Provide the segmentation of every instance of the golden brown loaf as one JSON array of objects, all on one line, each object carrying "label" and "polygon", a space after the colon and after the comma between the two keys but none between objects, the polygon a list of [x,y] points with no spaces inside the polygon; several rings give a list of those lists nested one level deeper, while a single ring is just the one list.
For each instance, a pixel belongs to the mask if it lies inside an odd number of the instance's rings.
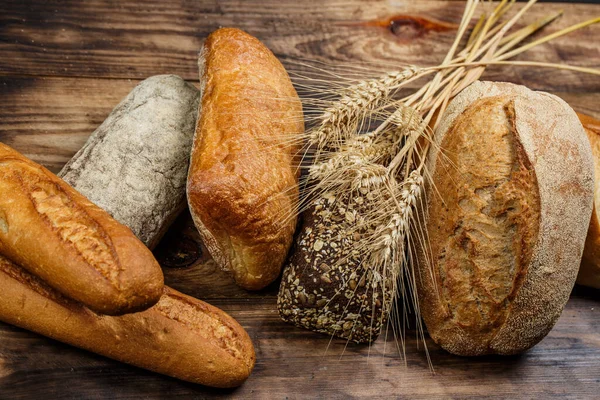
[{"label": "golden brown loaf", "polygon": [[97,314],[74,301],[64,297],[37,278],[0,255],[0,320],[72,345],[130,364],[187,381],[217,387],[235,387],[243,383],[252,371],[255,360],[254,348],[247,333],[235,320],[221,310],[194,298],[187,296],[167,287],[161,290],[162,296],[156,305],[146,311],[114,317]]},{"label": "golden brown loaf", "polygon": [[0,143],[0,232],[0,253],[42,279],[66,296],[79,301],[95,311],[107,314],[120,314],[145,309],[156,303],[162,294],[163,278],[161,269],[151,253],[130,231],[46,169],[28,159],[9,147]]},{"label": "golden brown loaf", "polygon": [[255,38],[237,29],[223,28],[212,33],[207,39],[200,59],[202,92],[201,111],[196,129],[187,184],[188,201],[195,224],[212,256],[220,267],[231,272],[236,282],[244,288],[254,290],[261,289],[277,278],[291,243],[296,224],[295,209],[298,197],[297,170],[294,159],[297,148],[288,144],[296,134],[303,132],[302,107],[297,95],[283,66],[271,52]]},{"label": "golden brown loaf", "polygon": [[526,350],[541,340],[551,329],[560,315],[575,281],[591,213],[593,192],[593,161],[587,139],[574,111],[563,101],[555,96],[506,83],[476,82],[459,94],[451,103],[443,116],[435,138],[438,145],[430,154],[428,166],[436,190],[428,188],[427,228],[429,248],[421,253],[418,287],[421,312],[429,333],[436,343],[451,353],[462,355],[515,354]]},{"label": "golden brown loaf", "polygon": [[576,283],[595,288],[600,289],[600,219],[598,207],[600,201],[600,121],[586,115],[578,114],[580,120],[585,130],[590,143],[594,159],[595,175],[594,205],[580,268]]}]

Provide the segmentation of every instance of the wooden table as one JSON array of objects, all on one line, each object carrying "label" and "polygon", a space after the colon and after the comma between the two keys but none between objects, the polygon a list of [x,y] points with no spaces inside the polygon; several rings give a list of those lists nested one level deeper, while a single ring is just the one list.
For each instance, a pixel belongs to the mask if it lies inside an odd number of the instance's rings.
[{"label": "wooden table", "polygon": [[[455,33],[453,26],[461,18],[463,3],[450,1],[362,1],[354,0],[306,2],[296,0],[194,2],[190,1],[1,1],[0,10],[0,140],[56,172],[76,152],[111,110],[139,81],[151,75],[172,73],[198,84],[196,56],[206,35],[220,26],[237,26],[260,38],[277,56],[342,62],[361,61],[431,65],[440,62]],[[576,287],[556,327],[538,346],[518,357],[461,358],[449,355],[428,339],[427,343],[435,373],[430,370],[422,345],[418,348],[414,333],[408,333],[405,358],[400,356],[392,338],[378,340],[372,347],[349,344],[287,325],[279,319],[275,306],[277,284],[255,294],[238,289],[208,258],[186,213],[180,217],[156,252],[164,268],[167,283],[177,289],[207,301],[229,312],[248,330],[257,350],[257,363],[251,378],[237,390],[217,390],[187,383],[138,369],[71,347],[0,322],[0,398],[149,398],[179,396],[199,398],[229,396],[248,398],[450,397],[545,398],[549,397],[590,398],[600,396],[600,291]],[[577,110],[600,118],[600,78],[568,72],[507,67],[489,69],[488,79],[509,81],[558,94]],[[568,63],[600,68],[600,26],[594,26],[533,50],[522,59]],[[528,20],[564,8],[565,14],[548,32],[600,14],[600,5],[554,3],[535,6]],[[435,22],[431,25],[411,16],[425,17]]]}]

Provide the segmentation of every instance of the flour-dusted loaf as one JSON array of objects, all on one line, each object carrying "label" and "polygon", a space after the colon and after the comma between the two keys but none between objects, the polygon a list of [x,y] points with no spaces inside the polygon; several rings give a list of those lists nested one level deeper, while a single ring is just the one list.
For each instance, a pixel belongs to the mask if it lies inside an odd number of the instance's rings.
[{"label": "flour-dusted loaf", "polygon": [[578,115],[586,133],[591,146],[592,152],[594,158],[595,176],[594,205],[580,268],[576,283],[595,288],[600,289],[600,216],[598,207],[600,207],[600,121],[589,116],[581,114]]},{"label": "flour-dusted loaf", "polygon": [[190,212],[204,242],[217,264],[223,269],[231,272],[237,284],[249,290],[261,289],[277,278],[291,243],[296,224],[296,208],[298,200],[298,166],[295,158],[298,148],[292,144],[304,129],[301,103],[285,69],[273,54],[257,39],[238,29],[224,28],[212,33],[206,40],[200,58],[200,77],[202,89],[201,114],[197,124],[188,176],[187,193]]},{"label": "flour-dusted loaf", "polygon": [[434,341],[449,352],[460,355],[513,354],[525,351],[540,341],[551,329],[559,317],[573,287],[581,258],[592,209],[594,177],[592,155],[583,129],[574,111],[558,97],[507,83],[476,82],[457,95],[443,115],[435,137],[436,143],[428,158],[428,170],[433,178],[428,190],[427,224],[428,244],[421,251],[417,283],[421,314]]},{"label": "flour-dusted loaf", "polygon": [[0,254],[38,276],[66,296],[79,301],[95,311],[106,314],[119,314],[146,309],[157,302],[162,293],[163,277],[160,267],[149,250],[133,234],[130,229],[116,221],[106,213],[48,170],[28,159],[0,142]]},{"label": "flour-dusted loaf", "polygon": [[156,305],[145,311],[117,317],[100,315],[61,295],[39,279],[0,255],[0,320],[74,346],[79,347],[133,365],[187,381],[215,387],[235,387],[243,383],[252,371],[255,360],[254,348],[248,334],[236,321],[224,312],[210,305],[166,287],[160,292],[162,296]]},{"label": "flour-dusted loaf", "polygon": [[105,210],[118,221],[129,227],[138,238],[151,249],[156,245],[178,213],[185,207],[185,187],[191,147],[200,95],[196,88],[176,75],[159,75],[147,79],[136,86],[91,135],[85,145],[64,167],[58,175],[94,203]]}]

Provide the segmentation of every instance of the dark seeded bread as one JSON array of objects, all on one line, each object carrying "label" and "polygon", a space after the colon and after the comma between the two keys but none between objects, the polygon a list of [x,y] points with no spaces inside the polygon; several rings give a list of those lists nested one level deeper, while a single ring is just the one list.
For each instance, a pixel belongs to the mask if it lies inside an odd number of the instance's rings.
[{"label": "dark seeded bread", "polygon": [[[283,320],[314,331],[343,338],[360,343],[371,342],[377,338],[386,322],[391,303],[390,295],[392,282],[383,278],[379,272],[361,263],[360,251],[356,246],[364,232],[356,229],[356,225],[367,226],[354,220],[365,214],[368,199],[364,196],[355,196],[354,203],[350,203],[347,197],[336,198],[332,195],[325,194],[318,198],[304,214],[302,226],[284,271],[278,298],[278,311]],[[382,289],[387,284],[387,290]]]}]

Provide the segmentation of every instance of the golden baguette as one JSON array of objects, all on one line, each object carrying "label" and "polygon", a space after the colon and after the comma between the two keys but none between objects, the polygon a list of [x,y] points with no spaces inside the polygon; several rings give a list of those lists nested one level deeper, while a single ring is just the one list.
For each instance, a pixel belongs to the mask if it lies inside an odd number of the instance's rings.
[{"label": "golden baguette", "polygon": [[42,279],[66,296],[75,299],[97,312],[114,315],[146,309],[157,302],[162,293],[163,277],[160,267],[149,250],[134,236],[130,229],[119,223],[55,175],[0,142],[0,238],[0,253]]},{"label": "golden baguette", "polygon": [[243,383],[253,369],[255,358],[254,348],[248,335],[240,325],[226,313],[215,307],[166,287],[158,303],[147,311],[116,317],[97,314],[80,304],[61,295],[37,278],[4,257],[0,256],[0,320],[63,342],[130,364],[187,381],[217,387],[234,387]]}]

